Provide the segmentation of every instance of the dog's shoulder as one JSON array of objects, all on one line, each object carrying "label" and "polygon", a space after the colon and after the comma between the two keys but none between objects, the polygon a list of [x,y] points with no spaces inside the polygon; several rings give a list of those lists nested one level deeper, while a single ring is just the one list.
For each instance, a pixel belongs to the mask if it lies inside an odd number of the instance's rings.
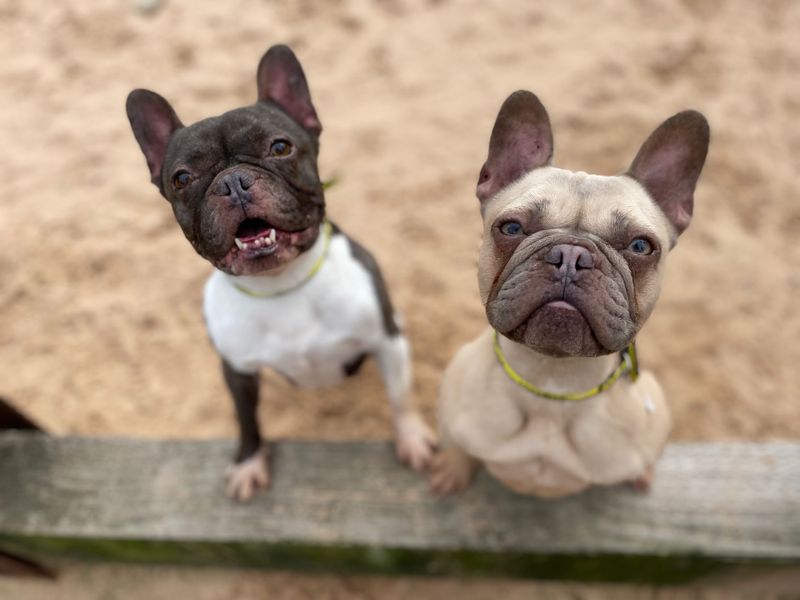
[{"label": "dog's shoulder", "polygon": [[370,251],[360,243],[343,231],[336,223],[331,222],[333,238],[341,236],[347,243],[350,253],[350,257],[362,268],[367,272],[377,297],[381,312],[383,327],[386,334],[391,337],[398,335],[400,330],[388,290],[388,287],[376,260]]}]

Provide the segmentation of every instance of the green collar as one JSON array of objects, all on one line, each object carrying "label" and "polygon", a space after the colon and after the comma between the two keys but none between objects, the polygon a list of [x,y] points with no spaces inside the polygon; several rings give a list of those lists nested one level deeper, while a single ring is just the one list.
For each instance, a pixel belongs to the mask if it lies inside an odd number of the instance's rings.
[{"label": "green collar", "polygon": [[590,398],[608,390],[624,373],[629,373],[631,380],[635,382],[638,377],[638,363],[634,341],[627,348],[620,352],[620,363],[616,370],[609,375],[605,380],[598,385],[586,391],[574,393],[553,393],[539,388],[522,378],[511,366],[504,355],[500,346],[498,332],[494,330],[494,351],[501,366],[509,378],[523,388],[534,394],[551,400],[568,401],[578,401]]},{"label": "green collar", "polygon": [[328,255],[333,230],[332,225],[329,221],[325,220],[323,225],[324,247],[321,254],[314,263],[306,276],[297,284],[288,289],[275,292],[262,293],[250,289],[238,283],[233,283],[234,287],[241,292],[249,296],[259,298],[267,298],[279,296],[287,294],[296,290],[308,283],[321,269]]}]

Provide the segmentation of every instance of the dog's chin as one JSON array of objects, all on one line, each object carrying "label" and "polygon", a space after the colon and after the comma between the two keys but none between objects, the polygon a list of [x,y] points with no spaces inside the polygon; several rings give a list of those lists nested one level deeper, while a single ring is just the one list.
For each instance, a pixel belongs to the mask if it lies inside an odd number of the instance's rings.
[{"label": "dog's chin", "polygon": [[597,339],[589,322],[580,310],[570,303],[561,300],[546,303],[532,313],[528,319],[507,335],[512,339],[544,354],[559,357],[591,357],[611,353]]},{"label": "dog's chin", "polygon": [[318,236],[320,228],[319,223],[298,231],[285,231],[274,228],[269,228],[262,234],[256,234],[249,236],[235,236],[231,247],[221,258],[211,261],[217,269],[229,274],[238,276],[268,274],[274,271],[278,271],[290,263],[307,250],[312,247]]}]

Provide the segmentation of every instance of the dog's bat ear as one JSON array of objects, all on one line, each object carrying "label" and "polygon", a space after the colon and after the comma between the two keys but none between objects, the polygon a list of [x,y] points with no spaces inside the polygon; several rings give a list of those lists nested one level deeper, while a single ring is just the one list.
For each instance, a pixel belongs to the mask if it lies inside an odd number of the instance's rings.
[{"label": "dog's bat ear", "polygon": [[549,118],[546,110],[535,94],[528,91],[520,90],[510,95],[503,104],[497,117],[490,139],[488,157],[480,172],[476,193],[482,203],[503,188],[531,170],[549,164],[552,158],[554,144]]},{"label": "dog's bat ear", "polygon": [[709,125],[705,117],[697,111],[687,110],[670,117],[655,130],[643,144],[626,174],[638,181],[647,191],[664,213],[675,228],[678,235],[684,231],[689,224],[693,210],[693,194],[707,155],[710,135]]},{"label": "dog's bat ear", "polygon": [[275,45],[268,50],[262,58],[258,66],[257,73],[258,100],[264,102],[270,101],[277,104],[298,123],[316,136],[320,135],[322,127],[312,103],[308,86],[302,67],[292,50],[287,45]]},{"label": "dog's bat ear", "polygon": [[175,112],[167,101],[159,95],[151,91],[143,89],[136,89],[129,94],[126,103],[126,110],[134,135],[144,154],[151,173],[151,180],[164,195],[162,180],[162,170],[169,142],[175,131],[183,127]]}]

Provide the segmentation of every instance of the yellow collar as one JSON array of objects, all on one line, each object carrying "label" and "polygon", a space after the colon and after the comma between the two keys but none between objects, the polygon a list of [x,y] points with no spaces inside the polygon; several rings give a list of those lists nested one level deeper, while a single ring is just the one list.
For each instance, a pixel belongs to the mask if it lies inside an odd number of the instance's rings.
[{"label": "yellow collar", "polygon": [[234,287],[241,292],[249,296],[259,298],[267,298],[279,296],[287,294],[296,290],[308,283],[321,269],[328,255],[333,230],[332,225],[329,221],[325,220],[323,224],[324,246],[321,254],[314,263],[306,276],[297,284],[285,290],[263,293],[252,290],[238,283],[233,283]]},{"label": "yellow collar", "polygon": [[632,381],[636,381],[638,377],[638,363],[634,341],[624,350],[620,352],[621,361],[617,369],[608,376],[602,383],[584,392],[570,393],[553,393],[539,388],[522,378],[511,366],[504,355],[500,346],[498,332],[494,330],[494,351],[501,366],[510,379],[529,392],[548,399],[563,401],[579,401],[593,397],[609,389],[624,373],[629,373]]}]

